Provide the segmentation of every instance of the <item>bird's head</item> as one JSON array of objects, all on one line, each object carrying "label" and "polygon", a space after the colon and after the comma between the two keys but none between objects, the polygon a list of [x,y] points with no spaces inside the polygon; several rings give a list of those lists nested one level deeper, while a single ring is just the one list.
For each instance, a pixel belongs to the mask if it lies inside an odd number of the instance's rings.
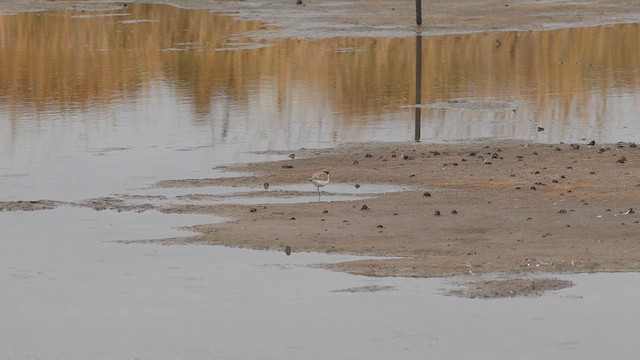
[{"label": "bird's head", "polygon": [[325,173],[328,175],[330,174],[330,171],[327,169],[325,169],[323,170],[321,171]]}]

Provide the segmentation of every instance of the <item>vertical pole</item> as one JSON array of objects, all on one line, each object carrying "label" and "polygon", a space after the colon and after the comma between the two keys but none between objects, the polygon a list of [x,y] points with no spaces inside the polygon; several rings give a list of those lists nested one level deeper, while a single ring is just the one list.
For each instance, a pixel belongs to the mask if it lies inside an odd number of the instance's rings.
[{"label": "vertical pole", "polygon": [[422,25],[422,13],[421,4],[421,0],[416,0],[416,21],[417,25]]},{"label": "vertical pole", "polygon": [[419,142],[421,137],[421,99],[422,77],[422,35],[416,35],[415,56],[415,96],[415,137],[415,141]]}]

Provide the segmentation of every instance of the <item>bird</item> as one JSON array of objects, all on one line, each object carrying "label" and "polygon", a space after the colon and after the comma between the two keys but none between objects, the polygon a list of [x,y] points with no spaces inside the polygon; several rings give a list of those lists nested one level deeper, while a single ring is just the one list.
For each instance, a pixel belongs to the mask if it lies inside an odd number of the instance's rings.
[{"label": "bird", "polygon": [[309,180],[317,188],[318,192],[318,201],[320,201],[321,194],[320,191],[320,187],[324,187],[325,186],[329,183],[330,179],[330,174],[329,170],[325,169],[324,170],[314,173],[310,179]]}]

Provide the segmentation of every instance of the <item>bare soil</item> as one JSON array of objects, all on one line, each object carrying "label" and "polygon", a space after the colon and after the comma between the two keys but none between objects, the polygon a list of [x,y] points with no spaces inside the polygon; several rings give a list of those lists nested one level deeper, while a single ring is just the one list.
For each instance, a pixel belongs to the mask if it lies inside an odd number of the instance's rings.
[{"label": "bare soil", "polygon": [[[335,202],[322,201],[299,204],[276,204],[256,206],[228,205],[174,206],[163,210],[170,212],[210,212],[235,219],[224,223],[194,227],[202,234],[186,239],[172,239],[167,242],[213,244],[261,249],[323,252],[381,256],[375,259],[328,265],[332,269],[370,276],[438,277],[464,274],[561,272],[636,271],[640,270],[640,218],[633,209],[639,205],[640,150],[633,144],[590,145],[586,143],[549,145],[481,141],[467,144],[432,145],[426,144],[357,144],[332,149],[298,151],[296,159],[232,166],[227,169],[253,175],[214,179],[184,179],[159,182],[160,187],[224,185],[259,186],[265,182],[283,187],[287,184],[305,183],[312,172],[325,168],[331,169],[333,183],[360,184],[403,184],[415,190],[387,193],[373,199]],[[332,183],[324,188],[330,195]],[[309,183],[309,195],[316,191]]]}]

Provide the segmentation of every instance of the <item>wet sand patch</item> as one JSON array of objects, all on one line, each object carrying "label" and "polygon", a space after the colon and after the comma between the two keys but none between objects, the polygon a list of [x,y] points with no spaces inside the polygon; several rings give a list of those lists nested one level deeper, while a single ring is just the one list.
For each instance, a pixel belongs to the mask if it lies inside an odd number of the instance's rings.
[{"label": "wet sand patch", "polygon": [[[261,183],[302,184],[316,169],[329,167],[336,181],[351,183],[388,183],[411,186],[411,190],[382,194],[375,198],[349,201],[318,201],[302,204],[233,205],[197,206],[198,212],[210,212],[235,219],[225,223],[195,227],[202,234],[186,239],[174,239],[174,243],[218,244],[259,249],[282,249],[289,246],[299,251],[401,257],[390,259],[371,259],[328,265],[331,269],[370,276],[442,277],[462,274],[619,271],[639,271],[640,245],[635,235],[640,224],[635,211],[628,210],[637,207],[639,182],[633,174],[640,172],[640,153],[634,144],[589,145],[589,141],[579,144],[540,145],[508,141],[481,141],[463,144],[357,144],[322,150],[300,150],[296,159],[231,166],[225,169],[253,174],[233,179],[240,185]],[[181,186],[180,180],[174,180],[170,185]],[[618,161],[622,155],[628,160],[622,163]],[[198,179],[187,179],[191,186]],[[283,164],[292,166],[283,172]],[[229,179],[213,180],[218,184]]]},{"label": "wet sand patch", "polygon": [[474,299],[478,298],[487,299],[517,297],[534,297],[541,296],[548,292],[568,288],[574,285],[572,281],[550,278],[529,279],[521,278],[514,279],[492,280],[475,280],[463,282],[457,285],[459,287],[445,293],[446,295]]}]

